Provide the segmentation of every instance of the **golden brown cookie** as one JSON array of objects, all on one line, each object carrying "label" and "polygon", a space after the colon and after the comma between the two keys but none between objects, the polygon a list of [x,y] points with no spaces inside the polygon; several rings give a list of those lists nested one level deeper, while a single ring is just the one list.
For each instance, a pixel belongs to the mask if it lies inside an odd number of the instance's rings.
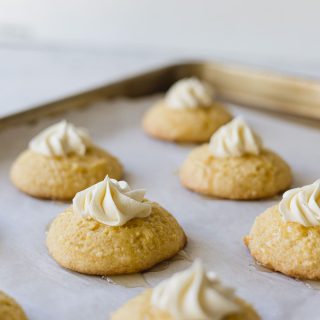
[{"label": "golden brown cookie", "polygon": [[213,133],[221,126],[230,121],[232,117],[228,111],[224,109],[223,105],[217,102],[216,102],[210,107],[191,108],[181,109],[176,109],[170,108],[165,105],[164,101],[160,101],[148,110],[144,116],[143,121],[143,129],[150,135],[159,139],[178,142],[194,142],[196,143],[208,141]]},{"label": "golden brown cookie", "polygon": [[271,197],[286,189],[290,186],[292,179],[291,170],[284,160],[274,153],[265,149],[259,155],[245,155],[240,157],[220,158],[215,158],[209,151],[208,143],[193,149],[180,169],[180,179],[183,186],[196,192],[211,196],[230,199],[243,200],[257,199]]},{"label": "golden brown cookie", "polygon": [[69,200],[73,198],[76,193],[104,179],[107,174],[111,178],[120,179],[123,173],[123,169],[118,159],[105,151],[95,146],[88,148],[87,152],[83,155],[72,154],[65,157],[50,157],[28,150],[24,151],[16,160],[13,164],[11,170],[11,179],[14,185],[22,191],[32,196],[39,198],[63,200]]},{"label": "golden brown cookie", "polygon": [[107,275],[126,274],[138,272],[148,269],[160,262],[170,258],[177,254],[186,245],[186,237],[183,230],[173,216],[157,204],[153,203],[151,215],[145,218],[136,218],[131,220],[124,225],[119,227],[114,227],[108,226],[90,218],[85,218],[73,212],[71,207],[59,215],[51,224],[47,237],[47,244],[49,251],[52,256],[61,266],[81,273],[97,275]]},{"label": "golden brown cookie", "polygon": [[306,227],[295,222],[287,222],[283,220],[278,209],[278,204],[268,209],[256,218],[249,235],[245,237],[244,241],[253,257],[262,265],[266,267],[285,274],[295,278],[320,280],[320,227]]},{"label": "golden brown cookie", "polygon": [[0,319],[3,320],[27,320],[27,318],[24,312],[20,306],[19,306],[15,300],[8,296],[4,293],[0,291]]},{"label": "golden brown cookie", "polygon": [[[112,315],[111,320],[143,320],[147,319],[158,320],[174,320],[174,318],[168,313],[155,308],[151,303],[151,298],[152,290],[146,290],[146,291],[134,298],[129,301]],[[256,320],[260,319],[260,318],[253,308],[248,304],[242,300],[238,299],[239,304],[243,307],[242,313],[238,314],[230,315],[222,319],[226,320]]]}]

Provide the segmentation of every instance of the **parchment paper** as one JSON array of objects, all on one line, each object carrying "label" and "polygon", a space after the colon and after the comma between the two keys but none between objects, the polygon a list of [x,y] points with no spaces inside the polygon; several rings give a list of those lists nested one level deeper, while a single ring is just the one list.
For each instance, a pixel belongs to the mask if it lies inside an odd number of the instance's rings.
[{"label": "parchment paper", "polygon": [[[55,216],[69,204],[34,199],[19,192],[11,185],[8,176],[10,166],[19,152],[26,148],[29,140],[43,128],[64,118],[80,126],[88,128],[94,141],[120,158],[126,169],[125,179],[134,187],[146,188],[148,198],[158,202],[173,214],[184,228],[189,240],[185,251],[193,258],[200,257],[209,270],[216,271],[224,283],[236,288],[237,294],[253,304],[263,319],[320,319],[320,291],[308,287],[306,283],[294,280],[276,273],[263,272],[256,267],[242,240],[249,230],[256,216],[275,203],[280,198],[262,201],[240,202],[212,199],[204,197],[186,190],[179,183],[178,168],[193,146],[172,144],[154,140],[146,136],[141,129],[140,124],[143,113],[158,97],[130,100],[123,99],[98,103],[91,107],[43,119],[36,124],[23,125],[0,132],[1,153],[0,182],[0,289],[15,297],[24,308],[31,320],[81,319],[109,319],[110,312],[114,311],[130,298],[141,292],[144,288],[127,288],[110,284],[100,277],[85,276],[65,270],[57,265],[47,252],[45,245],[46,227]],[[294,186],[309,184],[320,177],[320,130],[244,108],[229,106],[233,113],[242,115],[262,137],[265,145],[277,152],[289,162],[294,171]],[[188,266],[188,261],[171,263],[169,268],[160,272],[146,274],[147,281],[153,286],[173,273]]]}]

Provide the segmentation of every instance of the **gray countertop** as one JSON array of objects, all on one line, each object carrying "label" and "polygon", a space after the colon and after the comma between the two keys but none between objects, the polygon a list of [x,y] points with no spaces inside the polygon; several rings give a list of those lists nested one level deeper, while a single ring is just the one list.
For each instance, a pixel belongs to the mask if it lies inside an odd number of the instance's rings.
[{"label": "gray countertop", "polygon": [[69,49],[60,50],[58,49],[43,49],[4,47],[0,48],[0,118],[29,108],[35,105],[50,101],[121,78],[148,69],[170,62],[170,58],[164,56],[152,54],[133,54],[129,52],[107,51],[97,51]]}]

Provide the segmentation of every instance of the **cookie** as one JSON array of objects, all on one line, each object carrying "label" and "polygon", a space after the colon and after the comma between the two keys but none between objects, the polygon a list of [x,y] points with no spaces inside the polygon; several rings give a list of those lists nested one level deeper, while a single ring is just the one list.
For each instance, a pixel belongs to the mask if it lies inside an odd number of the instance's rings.
[{"label": "cookie", "polygon": [[216,197],[239,200],[250,200],[271,197],[288,188],[292,182],[292,177],[290,168],[284,160],[274,152],[270,151],[264,147],[261,138],[240,118],[235,118],[212,135],[209,144],[204,144],[192,150],[180,169],[180,178],[182,185],[189,189],[202,194]]},{"label": "cookie", "polygon": [[320,280],[320,271],[319,267],[320,263],[320,203],[319,199],[320,193],[320,182],[319,180],[313,184],[302,188],[290,190],[284,194],[283,199],[279,204],[268,209],[256,218],[249,234],[244,240],[251,254],[259,264],[273,270],[295,278],[315,280]]},{"label": "cookie", "polygon": [[[147,319],[158,320],[176,320],[170,314],[164,311],[156,309],[155,307],[151,305],[151,300],[152,290],[148,289],[141,294],[134,298],[130,300],[112,315],[111,320],[125,320],[129,319],[134,320],[143,320]],[[241,314],[228,315],[228,316],[221,318],[224,320],[259,320],[260,318],[251,306],[242,300],[238,299],[239,304],[242,304],[243,310]]]},{"label": "cookie", "polygon": [[285,190],[291,185],[292,177],[290,168],[285,161],[276,154],[267,150],[262,151],[260,155],[247,155],[242,157],[220,158],[215,158],[209,151],[209,145],[205,144],[192,150],[180,169],[179,174],[182,185],[191,190],[206,195],[221,198],[240,200],[249,200],[266,198],[274,196]]},{"label": "cookie", "polygon": [[47,246],[52,257],[63,267],[82,273],[96,275],[111,275],[126,274],[144,271],[152,267],[162,261],[170,258],[177,254],[186,245],[186,237],[182,229],[173,216],[157,204],[153,202],[151,214],[148,217],[132,219],[122,226],[109,226],[99,222],[89,216],[85,218],[75,213],[71,207],[57,217],[51,224],[47,237]]},{"label": "cookie", "polygon": [[175,274],[170,278],[161,282],[159,285],[152,289],[147,290],[129,301],[111,316],[111,320],[126,320],[124,319],[141,320],[147,319],[162,320],[189,319],[189,320],[206,319],[243,320],[256,320],[260,319],[258,315],[251,306],[236,296],[232,289],[224,287],[216,277],[215,275],[208,276],[204,270],[201,261],[197,260],[189,269]]},{"label": "cookie", "polygon": [[3,320],[27,320],[27,318],[24,312],[20,306],[18,305],[16,301],[4,293],[0,291],[0,319]]},{"label": "cookie", "polygon": [[148,110],[144,116],[143,121],[143,127],[146,133],[155,138],[174,142],[193,143],[207,142],[211,136],[217,129],[231,120],[232,118],[231,114],[227,111],[221,103],[213,102],[211,106],[206,108],[172,109],[167,106],[164,101],[160,101]]},{"label": "cookie", "polygon": [[146,133],[156,138],[169,141],[180,142],[189,142],[196,143],[208,141],[212,134],[222,125],[230,121],[232,117],[228,111],[224,108],[223,104],[219,103],[215,100],[215,92],[213,87],[208,83],[194,77],[190,78],[182,79],[172,85],[163,99],[159,101],[152,107],[148,110],[143,119],[143,127]]},{"label": "cookie", "polygon": [[118,159],[107,152],[95,146],[90,146],[84,155],[72,154],[65,157],[49,157],[35,152],[31,150],[24,151],[16,160],[12,166],[10,176],[13,183],[17,188],[27,194],[38,198],[62,200],[69,200],[73,198],[77,192],[82,190],[95,183],[104,179],[107,174],[111,177],[117,179],[121,178],[124,169]]},{"label": "cookie", "polygon": [[66,121],[62,121],[49,127],[41,132],[30,141],[28,149],[20,154],[13,164],[10,173],[13,184],[22,191],[32,196],[40,198],[62,200],[69,200],[73,198],[76,193],[97,182],[103,180],[107,174],[113,178],[119,179],[123,173],[123,169],[119,160],[107,152],[94,145],[85,129],[79,128]]}]

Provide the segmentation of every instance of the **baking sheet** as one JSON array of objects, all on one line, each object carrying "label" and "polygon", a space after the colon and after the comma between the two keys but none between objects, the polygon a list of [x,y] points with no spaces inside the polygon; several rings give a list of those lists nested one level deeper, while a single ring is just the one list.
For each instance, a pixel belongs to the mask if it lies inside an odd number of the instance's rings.
[{"label": "baking sheet", "polygon": [[[255,217],[280,199],[276,198],[264,201],[240,202],[212,199],[185,190],[179,183],[178,168],[193,146],[171,144],[151,139],[142,132],[140,124],[143,113],[159,96],[131,100],[123,99],[101,102],[89,107],[45,118],[38,122],[7,128],[0,132],[0,289],[14,296],[24,308],[31,320],[76,319],[109,319],[110,312],[114,311],[130,298],[141,292],[145,288],[127,288],[110,284],[103,278],[82,275],[62,269],[48,255],[45,245],[46,228],[52,219],[69,204],[31,198],[17,191],[10,183],[8,175],[11,164],[20,151],[26,148],[28,141],[43,128],[64,118],[80,126],[88,128],[95,143],[110,151],[120,158],[126,169],[125,178],[131,186],[147,188],[147,198],[158,202],[176,217],[186,232],[189,241],[185,250],[192,258],[201,257],[208,269],[217,272],[223,282],[237,289],[237,294],[252,303],[263,319],[319,319],[319,305],[320,291],[309,287],[308,283],[294,280],[276,273],[265,272],[256,267],[242,240],[249,230]],[[319,157],[320,130],[294,123],[252,110],[234,106],[228,106],[232,112],[243,116],[262,137],[265,145],[276,151],[288,161],[294,171],[294,185],[306,185],[320,177]],[[188,266],[188,261],[170,263],[169,268],[159,272],[146,272],[145,277],[149,284],[153,286],[173,273]]]}]

